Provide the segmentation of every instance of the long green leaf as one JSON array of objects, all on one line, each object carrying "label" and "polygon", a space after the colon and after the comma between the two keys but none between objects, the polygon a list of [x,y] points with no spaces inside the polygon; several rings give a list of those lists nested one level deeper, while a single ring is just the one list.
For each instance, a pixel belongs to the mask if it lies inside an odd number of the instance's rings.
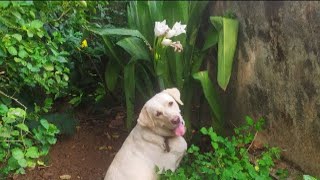
[{"label": "long green leaf", "polygon": [[131,1],[128,8],[128,18],[129,26],[130,28],[139,30],[149,42],[153,42],[154,37],[153,36],[153,28],[154,24],[153,19],[150,14],[149,9],[148,2],[146,1]]},{"label": "long green leaf", "polygon": [[150,77],[150,73],[148,73],[146,68],[141,64],[139,63],[140,64],[136,64],[136,85],[137,89],[142,96],[143,96],[145,101],[147,101],[154,93],[153,82],[151,75]]},{"label": "long green leaf", "polygon": [[142,40],[136,37],[127,37],[129,38],[125,38],[117,42],[117,45],[121,46],[122,48],[128,52],[131,56],[136,58],[137,59],[146,60],[150,60],[149,51],[148,47],[145,44]]},{"label": "long green leaf", "polygon": [[217,44],[219,39],[219,33],[215,28],[211,27],[210,26],[207,32],[205,37],[207,37],[205,41],[204,45],[202,49],[202,51],[205,51]]},{"label": "long green leaf", "polygon": [[119,56],[114,45],[111,41],[108,36],[102,36],[103,42],[104,40],[105,47],[107,52],[109,52],[108,55],[109,58],[112,59],[116,60],[117,61],[119,65],[123,65],[123,62],[121,61]]},{"label": "long green leaf", "polygon": [[218,122],[219,123],[215,123],[216,128],[220,128],[223,124],[222,113],[218,97],[218,95],[209,77],[208,71],[201,71],[194,74],[193,73],[193,78],[200,81],[204,94],[216,119]]},{"label": "long green leaf", "polygon": [[103,28],[92,27],[88,27],[88,30],[99,35],[104,36],[116,35],[123,36],[132,36],[140,38],[146,42],[147,43],[148,43],[147,39],[137,30],[132,29],[118,28],[103,27]]},{"label": "long green leaf", "polygon": [[232,70],[232,66],[235,52],[237,43],[237,39],[238,33],[239,23],[237,20],[223,17],[222,20],[222,25],[218,23],[221,23],[221,18],[217,19],[218,18],[214,18],[210,17],[211,21],[214,25],[218,29],[222,27],[219,32],[218,53],[218,71],[217,80],[220,87],[225,91],[229,82]]},{"label": "long green leaf", "polygon": [[111,92],[113,92],[117,84],[119,75],[121,70],[119,65],[116,61],[110,60],[109,61],[106,68],[105,73],[105,79],[107,87]]},{"label": "long green leaf", "polygon": [[156,21],[163,21],[163,15],[162,11],[163,1],[148,1],[148,5],[150,14],[152,19],[151,19],[154,25],[155,20]]},{"label": "long green leaf", "polygon": [[125,66],[124,71],[124,88],[126,100],[127,117],[126,122],[126,127],[129,129],[133,128],[132,127],[133,122],[134,118],[134,110],[135,92],[135,65],[134,63],[135,59],[131,59],[129,63]]},{"label": "long green leaf", "polygon": [[188,12],[189,6],[189,2],[187,1],[164,1],[163,3],[162,10],[164,19],[166,19],[169,26],[170,27],[172,27],[175,22],[180,21],[181,21],[182,24],[187,24],[188,19],[189,15],[189,10]]}]

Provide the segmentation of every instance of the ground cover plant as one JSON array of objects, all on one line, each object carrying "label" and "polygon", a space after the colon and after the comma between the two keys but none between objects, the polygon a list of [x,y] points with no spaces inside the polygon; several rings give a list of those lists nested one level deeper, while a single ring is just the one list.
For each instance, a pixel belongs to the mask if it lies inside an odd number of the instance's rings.
[{"label": "ground cover plant", "polygon": [[[275,147],[265,147],[264,151],[255,157],[251,157],[250,150],[252,142],[255,136],[254,134],[262,129],[264,122],[262,118],[256,121],[247,116],[246,119],[246,124],[240,127],[235,129],[235,135],[228,137],[219,136],[212,127],[208,128],[201,128],[201,134],[209,138],[209,143],[200,145],[191,145],[187,151],[187,155],[183,160],[176,172],[167,171],[162,174],[161,179],[172,179],[170,180],[187,179],[193,180],[198,179],[213,179],[220,180],[237,179],[241,180],[252,179],[272,179],[271,172],[271,168],[275,165],[274,161],[280,158],[280,149]],[[282,180],[287,176],[279,176]]]}]

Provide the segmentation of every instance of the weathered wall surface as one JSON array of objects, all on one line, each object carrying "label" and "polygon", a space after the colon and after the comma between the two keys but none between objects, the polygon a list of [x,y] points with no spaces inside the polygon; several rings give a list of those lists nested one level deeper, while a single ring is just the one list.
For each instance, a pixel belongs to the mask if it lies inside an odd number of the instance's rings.
[{"label": "weathered wall surface", "polygon": [[237,121],[243,120],[244,115],[249,115],[257,118],[262,116],[266,119],[268,128],[262,137],[272,145],[278,146],[285,150],[282,155],[300,167],[304,171],[312,175],[320,176],[320,53],[320,2],[316,1],[304,2],[292,2],[288,1],[278,2],[243,2],[224,2],[218,1],[211,4],[210,15],[221,15],[229,9],[236,14],[240,22],[239,42],[231,81],[227,90],[226,103],[230,120]]}]

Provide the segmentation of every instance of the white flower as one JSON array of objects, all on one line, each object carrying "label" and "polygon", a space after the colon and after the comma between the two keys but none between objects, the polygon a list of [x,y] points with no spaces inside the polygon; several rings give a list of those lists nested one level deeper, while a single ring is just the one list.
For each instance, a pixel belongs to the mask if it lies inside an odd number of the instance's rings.
[{"label": "white flower", "polygon": [[175,35],[173,36],[177,36],[183,33],[186,33],[186,29],[185,31],[186,25],[182,25],[181,22],[176,22],[172,28],[172,30],[176,31],[175,32]]},{"label": "white flower", "polygon": [[182,43],[181,45],[180,41],[175,42],[171,43],[171,45],[169,46],[173,47],[175,52],[177,51],[180,52],[183,50]]},{"label": "white flower", "polygon": [[161,43],[163,46],[170,46],[172,44],[172,40],[171,39],[167,39],[165,37]]},{"label": "white flower", "polygon": [[167,24],[166,26],[166,20],[165,20],[161,22],[155,22],[154,32],[156,37],[164,35],[170,28],[169,28]]},{"label": "white flower", "polygon": [[171,37],[175,36],[176,32],[174,29],[170,29],[166,34],[166,38],[171,38]]}]

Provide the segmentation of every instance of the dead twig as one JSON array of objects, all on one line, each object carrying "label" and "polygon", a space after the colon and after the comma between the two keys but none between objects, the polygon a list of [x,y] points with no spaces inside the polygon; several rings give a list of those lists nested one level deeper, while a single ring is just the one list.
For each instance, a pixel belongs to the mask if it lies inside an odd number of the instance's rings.
[{"label": "dead twig", "polygon": [[253,144],[253,143],[255,140],[258,133],[259,132],[256,132],[252,141],[247,149],[247,153],[251,147]]}]

